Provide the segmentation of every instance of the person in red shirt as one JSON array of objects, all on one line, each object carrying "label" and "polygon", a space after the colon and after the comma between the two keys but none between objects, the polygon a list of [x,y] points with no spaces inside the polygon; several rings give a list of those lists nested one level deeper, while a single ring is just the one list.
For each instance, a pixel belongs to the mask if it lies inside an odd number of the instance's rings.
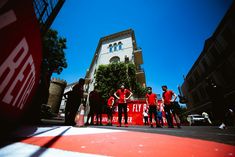
[{"label": "person in red shirt", "polygon": [[152,93],[152,88],[150,87],[148,87],[148,92],[145,97],[146,97],[146,102],[147,106],[149,109],[150,123],[150,127],[153,127],[152,120],[152,115],[154,115],[154,118],[156,123],[156,127],[160,127],[160,125],[158,125],[156,114],[157,102],[157,95],[154,93]]},{"label": "person in red shirt", "polygon": [[118,127],[121,127],[122,114],[122,110],[124,110],[125,126],[126,127],[128,127],[127,118],[128,118],[127,111],[127,100],[131,97],[133,93],[129,90],[124,88],[126,87],[122,84],[120,89],[117,90],[114,94],[114,95],[118,100],[118,117],[119,123]]},{"label": "person in red shirt", "polygon": [[108,122],[107,126],[108,125],[112,126],[112,121],[113,117],[112,113],[113,115],[113,107],[115,100],[114,95],[113,97],[113,92],[110,92],[109,94],[110,96],[107,102],[107,110]]},{"label": "person in red shirt", "polygon": [[[164,106],[164,110],[165,112],[168,125],[169,128],[174,128],[171,114],[171,112],[176,120],[176,121],[180,121],[177,119],[179,119],[176,115],[176,114],[173,109],[173,106],[175,101],[177,97],[177,96],[172,90],[168,90],[166,85],[162,86],[163,93],[162,96],[162,101]],[[177,127],[180,128],[181,128],[180,126],[180,122],[177,122]]]}]

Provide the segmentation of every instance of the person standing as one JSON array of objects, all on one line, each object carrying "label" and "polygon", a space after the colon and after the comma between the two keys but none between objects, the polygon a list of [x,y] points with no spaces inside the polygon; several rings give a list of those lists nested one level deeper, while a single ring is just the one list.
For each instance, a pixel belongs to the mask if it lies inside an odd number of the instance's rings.
[{"label": "person standing", "polygon": [[162,111],[160,106],[158,104],[157,106],[157,119],[159,126],[163,127],[164,125],[163,119],[162,116]]},{"label": "person standing", "polygon": [[64,94],[65,98],[67,98],[67,101],[65,109],[65,124],[68,125],[75,125],[75,118],[79,107],[82,101],[83,97],[84,90],[83,87],[86,79],[80,78],[78,83],[74,85],[74,86],[72,90]]},{"label": "person standing", "polygon": [[162,88],[163,92],[162,97],[162,101],[164,106],[164,110],[165,112],[168,125],[168,128],[174,128],[171,114],[172,113],[176,121],[178,129],[179,128],[181,128],[180,123],[180,121],[173,108],[174,108],[174,103],[177,97],[177,96],[172,90],[168,90],[167,86],[165,85],[163,85]]},{"label": "person standing", "polygon": [[107,126],[108,125],[112,126],[113,112],[113,107],[115,99],[113,95],[113,92],[110,92],[109,94],[110,96],[107,102],[107,110],[108,122]]},{"label": "person standing", "polygon": [[144,120],[144,124],[145,126],[148,125],[148,113],[146,108],[143,113]]},{"label": "person standing", "polygon": [[157,96],[156,94],[152,92],[152,88],[150,87],[148,87],[148,92],[145,97],[146,97],[146,101],[147,107],[149,110],[150,123],[150,127],[153,127],[152,119],[152,115],[154,115],[154,118],[156,123],[156,127],[160,127],[159,126],[157,122],[156,112],[157,104]]},{"label": "person standing", "polygon": [[91,119],[91,125],[93,125],[94,114],[95,116],[96,114],[96,125],[102,125],[102,116],[103,104],[103,100],[99,92],[98,91],[97,87],[95,87],[93,91],[91,91],[89,95],[89,99],[90,111],[88,115],[87,122],[88,123],[90,117]]},{"label": "person standing", "polygon": [[225,129],[226,127],[225,122],[226,124],[226,117],[225,119],[226,110],[226,106],[227,104],[224,97],[224,88],[216,83],[213,79],[207,77],[206,80],[207,85],[206,88],[207,93],[210,100],[212,104],[212,113],[214,121],[213,123],[217,124],[219,121],[220,125],[219,128],[221,129]]},{"label": "person standing", "polygon": [[127,100],[131,97],[133,93],[130,90],[126,89],[125,88],[124,84],[122,84],[120,89],[117,90],[114,94],[114,95],[118,100],[118,117],[119,123],[117,127],[121,127],[122,114],[122,110],[124,110],[124,111],[125,127],[128,127],[127,117],[128,119],[127,110]]}]

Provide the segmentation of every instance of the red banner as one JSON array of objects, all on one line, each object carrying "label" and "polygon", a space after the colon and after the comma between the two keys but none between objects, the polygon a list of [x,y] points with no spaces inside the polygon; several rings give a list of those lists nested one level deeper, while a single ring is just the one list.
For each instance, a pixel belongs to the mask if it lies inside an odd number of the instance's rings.
[{"label": "red banner", "polygon": [[[131,125],[143,125],[144,123],[143,115],[143,111],[145,110],[147,106],[145,101],[132,101],[128,102],[128,109],[127,107],[128,115],[128,124]],[[118,124],[118,107],[116,106],[113,116],[113,120],[112,123],[114,124]],[[164,124],[168,123],[167,122],[165,116],[165,114],[162,107],[162,102],[160,101],[158,101],[158,105],[161,107],[162,113],[163,116],[162,116]],[[103,124],[107,124],[108,121],[107,114],[103,114],[102,117],[102,122]],[[124,124],[124,113],[122,116],[122,124]],[[96,122],[96,116],[94,119],[94,122]],[[153,119],[153,123],[155,123],[154,121]],[[175,121],[174,122],[175,124]]]},{"label": "red banner", "polygon": [[0,113],[3,118],[10,118],[14,120],[21,115],[32,98],[39,82],[40,71],[42,51],[41,50],[41,42],[39,25],[34,12],[34,8],[31,0],[18,1],[16,0],[1,0],[0,5],[0,48],[1,52],[0,63]]}]

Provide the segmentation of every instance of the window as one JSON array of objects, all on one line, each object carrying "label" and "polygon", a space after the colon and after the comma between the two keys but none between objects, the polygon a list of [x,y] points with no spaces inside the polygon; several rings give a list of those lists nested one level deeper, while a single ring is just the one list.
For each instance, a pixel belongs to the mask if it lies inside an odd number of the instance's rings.
[{"label": "window", "polygon": [[128,63],[129,62],[129,58],[126,54],[125,56],[125,63]]},{"label": "window", "polygon": [[122,48],[122,44],[123,46],[122,42],[119,42],[118,45],[118,49],[121,50]]},{"label": "window", "polygon": [[203,86],[200,86],[199,88],[199,92],[203,100],[206,96],[206,92]]},{"label": "window", "polygon": [[233,45],[234,41],[234,35],[232,31],[232,29],[231,31],[229,27],[227,28],[223,31],[222,36],[224,39],[228,44],[229,45]]},{"label": "window", "polygon": [[114,51],[117,51],[117,43],[114,43]]},{"label": "window", "polygon": [[194,77],[196,81],[198,81],[200,76],[199,75],[197,68],[194,72]]},{"label": "window", "polygon": [[193,84],[193,81],[191,77],[187,80],[187,81],[190,88],[192,88]]},{"label": "window", "polygon": [[203,59],[201,63],[202,63],[203,67],[205,72],[207,72],[207,71],[209,67],[208,62],[207,64],[206,59]]},{"label": "window", "polygon": [[192,97],[195,104],[199,102],[200,101],[197,91],[195,91],[192,93]]},{"label": "window", "polygon": [[224,63],[220,68],[219,70],[221,74],[222,78],[223,76],[224,84],[228,85],[232,83],[233,81],[234,76],[235,78],[233,71],[234,71],[233,67],[228,64],[230,63]]},{"label": "window", "polygon": [[115,56],[110,59],[110,63],[116,63],[120,62],[120,58],[117,56]]},{"label": "window", "polygon": [[109,52],[112,52],[112,49],[113,47],[111,43],[108,48],[109,48]]},{"label": "window", "polygon": [[218,60],[220,60],[220,55],[218,51],[214,45],[209,51],[213,57],[216,63]]}]

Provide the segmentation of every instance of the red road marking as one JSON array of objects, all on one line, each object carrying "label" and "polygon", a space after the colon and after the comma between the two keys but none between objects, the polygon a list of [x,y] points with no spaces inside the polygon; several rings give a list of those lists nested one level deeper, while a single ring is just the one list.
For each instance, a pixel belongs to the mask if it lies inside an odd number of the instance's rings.
[{"label": "red road marking", "polygon": [[[85,135],[74,135],[62,136],[57,139],[49,148],[54,148],[71,151],[85,153],[105,155],[114,156],[119,156],[123,157],[126,156],[130,157],[145,156],[152,157],[150,156],[167,157],[171,156],[178,157],[219,157],[226,156],[230,157],[235,156],[235,146],[233,146],[215,142],[187,138],[156,134],[135,132],[122,132],[118,133],[95,134]],[[41,146],[47,146],[45,145],[56,137],[33,137],[26,139],[20,142]]]}]

